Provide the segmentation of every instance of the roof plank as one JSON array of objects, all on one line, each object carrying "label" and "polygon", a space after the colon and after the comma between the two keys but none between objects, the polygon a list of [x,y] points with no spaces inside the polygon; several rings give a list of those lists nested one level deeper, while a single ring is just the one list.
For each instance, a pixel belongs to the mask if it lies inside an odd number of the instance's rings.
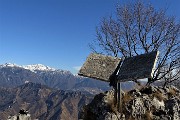
[{"label": "roof plank", "polygon": [[159,53],[158,51],[153,51],[155,52],[152,52],[136,56],[127,58],[123,61],[122,65],[119,70],[117,80],[120,82],[128,81],[138,79],[148,78],[152,78],[153,72],[154,71],[157,58],[157,57]]},{"label": "roof plank", "polygon": [[120,63],[121,59],[119,58],[108,56],[103,55],[94,53],[93,53],[88,56],[86,61],[81,68],[78,74],[79,75],[92,78],[98,79],[103,81],[110,82],[110,78],[116,70],[118,66]]}]

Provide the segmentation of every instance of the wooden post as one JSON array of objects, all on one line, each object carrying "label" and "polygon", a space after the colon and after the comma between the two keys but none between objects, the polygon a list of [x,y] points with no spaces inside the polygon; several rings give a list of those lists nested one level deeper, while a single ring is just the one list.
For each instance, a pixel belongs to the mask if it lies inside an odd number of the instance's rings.
[{"label": "wooden post", "polygon": [[115,99],[115,106],[117,103],[117,98],[118,100],[117,91],[118,93],[117,82],[114,87],[115,91],[114,95]]},{"label": "wooden post", "polygon": [[121,83],[119,81],[118,86],[118,112],[122,112],[120,111],[121,105],[121,101],[122,103],[121,98]]}]

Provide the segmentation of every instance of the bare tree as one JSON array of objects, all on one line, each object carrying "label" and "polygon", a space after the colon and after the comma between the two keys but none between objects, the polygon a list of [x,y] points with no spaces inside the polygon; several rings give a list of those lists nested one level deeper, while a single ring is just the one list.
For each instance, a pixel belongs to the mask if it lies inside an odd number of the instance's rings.
[{"label": "bare tree", "polygon": [[91,46],[92,50],[96,50],[96,47],[101,48],[100,52],[109,54],[115,56],[122,57],[126,58],[141,54],[159,50],[160,54],[157,63],[157,68],[154,72],[152,79],[148,81],[148,85],[158,80],[165,80],[165,85],[175,80],[179,80],[180,72],[178,69],[180,68],[180,23],[173,16],[169,16],[166,14],[166,10],[157,10],[150,4],[145,4],[141,2],[137,2],[126,5],[121,6],[117,6],[117,10],[115,16],[111,16],[102,20],[100,26],[98,26],[96,30],[97,34],[97,38]]}]

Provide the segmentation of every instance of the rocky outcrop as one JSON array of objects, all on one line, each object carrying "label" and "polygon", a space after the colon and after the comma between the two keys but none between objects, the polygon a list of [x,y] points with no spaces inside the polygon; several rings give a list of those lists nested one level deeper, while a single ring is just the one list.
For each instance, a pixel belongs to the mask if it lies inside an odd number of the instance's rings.
[{"label": "rocky outcrop", "polygon": [[141,88],[132,90],[128,92],[122,92],[122,96],[120,112],[118,112],[117,107],[115,103],[114,96],[114,92],[113,90],[103,93],[99,94],[95,96],[91,103],[83,107],[83,108],[79,114],[79,118],[81,119],[88,120],[180,120],[180,90],[173,86],[168,86],[164,88],[162,87],[152,86],[146,87],[142,87]]},{"label": "rocky outcrop", "polygon": [[85,120],[117,120],[121,118],[121,114],[115,111],[117,111],[115,104],[114,106],[114,104],[115,100],[114,102],[114,90],[111,90],[105,93],[101,93],[95,96],[91,103],[83,107],[82,111],[79,114],[79,118]]},{"label": "rocky outcrop", "polygon": [[9,116],[7,120],[31,120],[31,115],[27,112],[29,111],[26,111],[22,109],[23,110],[20,110],[18,115],[10,116]]}]

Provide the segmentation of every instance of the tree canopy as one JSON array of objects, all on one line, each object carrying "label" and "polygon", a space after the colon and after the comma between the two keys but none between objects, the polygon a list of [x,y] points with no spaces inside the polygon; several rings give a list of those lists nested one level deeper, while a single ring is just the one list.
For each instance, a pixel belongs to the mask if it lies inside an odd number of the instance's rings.
[{"label": "tree canopy", "polygon": [[[103,18],[99,25],[96,29],[96,40],[92,43],[91,47],[94,51],[114,56],[119,57],[125,58],[135,56],[140,54],[147,53],[154,51],[160,51],[155,72],[154,70],[153,78],[147,83],[149,84],[155,81],[160,80],[165,80],[165,84],[166,84],[179,79],[180,69],[180,22],[173,16],[168,16],[165,9],[156,10],[151,4],[147,4],[138,1],[138,2],[126,4],[126,5],[117,5],[115,16],[111,16]],[[98,51],[96,50],[96,46],[102,50]]]}]

